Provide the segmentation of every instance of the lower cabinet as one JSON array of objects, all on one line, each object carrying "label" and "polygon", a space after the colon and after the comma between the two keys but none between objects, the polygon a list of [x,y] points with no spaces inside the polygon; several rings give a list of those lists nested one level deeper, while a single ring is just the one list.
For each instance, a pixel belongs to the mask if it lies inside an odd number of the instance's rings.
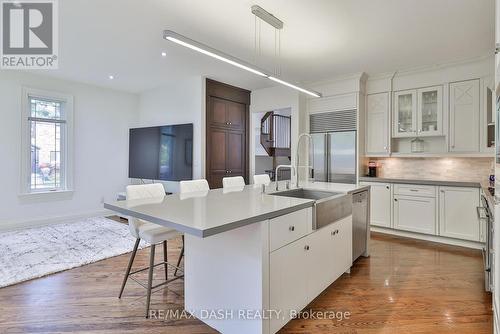
[{"label": "lower cabinet", "polygon": [[271,333],[275,333],[290,320],[290,310],[300,311],[326,288],[352,266],[352,215],[337,222],[327,226],[272,252],[270,256],[270,309],[282,311],[281,317],[273,318],[270,322]]},{"label": "lower cabinet", "polygon": [[371,187],[370,190],[371,197],[370,200],[370,225],[377,226],[389,228],[391,227],[391,183],[364,182],[360,182],[361,185],[367,185]]},{"label": "lower cabinet", "polygon": [[394,228],[397,229],[414,232],[428,234],[436,234],[437,217],[436,210],[436,199],[429,197],[422,197],[402,195],[394,195],[394,204],[393,208],[394,220]]},{"label": "lower cabinet", "polygon": [[439,235],[447,237],[476,241],[480,241],[480,222],[476,213],[476,209],[480,204],[480,194],[479,189],[475,188],[459,187],[439,187],[439,205],[440,209],[439,220]]},{"label": "lower cabinet", "polygon": [[395,183],[394,184],[379,182],[361,182],[360,185],[370,185],[371,200],[370,204],[371,210],[371,225],[375,226],[444,237],[484,243],[485,230],[477,216],[477,207],[481,206],[481,188],[471,187],[443,186]]}]

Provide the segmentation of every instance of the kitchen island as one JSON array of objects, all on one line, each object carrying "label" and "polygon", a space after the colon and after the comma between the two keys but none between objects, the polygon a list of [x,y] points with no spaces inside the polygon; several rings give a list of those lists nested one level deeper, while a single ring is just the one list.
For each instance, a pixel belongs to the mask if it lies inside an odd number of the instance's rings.
[{"label": "kitchen island", "polygon": [[[261,187],[247,186],[241,188],[219,189],[185,195],[177,194],[154,199],[124,201],[105,204],[105,208],[127,215],[153,222],[185,233],[185,309],[205,323],[223,333],[275,333],[343,273],[350,270],[352,263],[352,216],[349,210],[341,218],[332,211],[332,217],[338,217],[314,230],[316,200],[274,195],[268,186],[268,193],[262,193]],[[332,200],[350,198],[348,191],[344,189],[332,194]],[[303,188],[320,187],[312,183]]]}]

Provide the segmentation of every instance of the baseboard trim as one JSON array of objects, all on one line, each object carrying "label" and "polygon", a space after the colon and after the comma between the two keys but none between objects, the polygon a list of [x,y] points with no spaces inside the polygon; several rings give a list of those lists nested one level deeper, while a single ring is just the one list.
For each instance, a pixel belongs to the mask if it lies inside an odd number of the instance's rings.
[{"label": "baseboard trim", "polygon": [[14,221],[0,222],[0,232],[36,227],[50,225],[60,223],[71,222],[83,219],[97,217],[113,215],[112,211],[104,209],[96,211],[83,212],[78,214],[59,216],[43,217],[45,218],[38,219],[19,221]]},{"label": "baseboard trim", "polygon": [[482,249],[483,245],[482,243],[470,241],[449,238],[445,237],[428,235],[417,233],[392,229],[380,227],[371,226],[370,229],[371,231],[376,232],[398,236],[415,239],[422,240],[439,243],[450,245],[463,247],[475,249]]}]

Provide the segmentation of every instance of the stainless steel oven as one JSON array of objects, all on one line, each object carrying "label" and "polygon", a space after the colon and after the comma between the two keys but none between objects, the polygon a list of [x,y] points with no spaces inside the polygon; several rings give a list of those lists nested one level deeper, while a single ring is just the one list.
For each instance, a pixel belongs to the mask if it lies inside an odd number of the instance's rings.
[{"label": "stainless steel oven", "polygon": [[485,235],[484,240],[484,245],[482,250],[483,256],[484,267],[485,275],[485,291],[492,291],[493,279],[493,262],[493,232],[494,223],[493,212],[494,208],[490,208],[487,199],[482,195],[482,202],[483,206],[477,208],[478,215],[480,224],[480,228],[484,231]]}]

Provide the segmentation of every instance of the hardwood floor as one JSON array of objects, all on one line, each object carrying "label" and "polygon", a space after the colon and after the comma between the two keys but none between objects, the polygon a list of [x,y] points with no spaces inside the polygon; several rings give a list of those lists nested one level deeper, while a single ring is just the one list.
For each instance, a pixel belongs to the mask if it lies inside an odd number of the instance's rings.
[{"label": "hardwood floor", "polygon": [[[353,267],[350,274],[345,274],[310,304],[307,308],[316,311],[333,311],[350,312],[350,317],[341,321],[327,320],[296,319],[282,329],[279,334],[332,333],[492,333],[491,295],[484,292],[481,252],[477,251],[377,234],[372,234],[372,257],[359,259]],[[169,320],[144,319],[145,290],[132,281],[128,282],[122,300],[117,299],[121,281],[130,255],[127,254],[13,286],[0,289],[0,333],[216,333],[196,319]],[[171,309],[183,310],[183,286],[181,281],[153,294],[151,308],[164,310]],[[169,243],[169,261],[175,262],[180,250],[180,240]],[[136,265],[146,266],[149,252],[149,248],[137,252]],[[163,278],[163,269],[158,266],[156,274],[159,280]]]}]

